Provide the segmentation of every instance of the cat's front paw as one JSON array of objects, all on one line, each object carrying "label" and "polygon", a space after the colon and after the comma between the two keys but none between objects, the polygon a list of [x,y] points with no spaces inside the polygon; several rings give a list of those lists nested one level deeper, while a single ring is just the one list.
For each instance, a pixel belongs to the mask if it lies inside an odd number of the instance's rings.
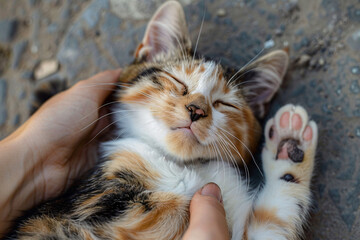
[{"label": "cat's front paw", "polygon": [[274,118],[271,119],[267,122],[265,130],[265,136],[266,142],[263,153],[263,163],[266,176],[279,178],[288,182],[295,182],[308,181],[310,180],[313,167],[318,135],[317,124],[313,121],[309,121],[308,115],[306,111],[303,107],[289,104],[278,110]]}]

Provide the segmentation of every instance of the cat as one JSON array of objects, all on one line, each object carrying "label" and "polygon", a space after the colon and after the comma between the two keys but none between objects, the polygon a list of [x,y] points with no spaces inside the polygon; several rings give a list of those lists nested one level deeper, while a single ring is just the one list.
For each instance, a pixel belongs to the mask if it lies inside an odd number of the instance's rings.
[{"label": "cat", "polygon": [[62,197],[43,204],[22,218],[9,238],[14,239],[180,239],[187,228],[189,220],[189,203],[194,193],[209,181],[220,185],[231,239],[298,239],[303,232],[302,226],[306,219],[311,201],[310,183],[314,166],[314,159],[318,135],[316,122],[310,121],[304,108],[290,104],[284,106],[265,124],[265,143],[261,155],[265,181],[262,188],[255,192],[249,186],[250,176],[241,174],[240,169],[252,164],[254,152],[261,136],[261,128],[257,119],[264,118],[266,106],[279,88],[288,66],[288,54],[282,50],[276,50],[248,64],[237,72],[229,72],[217,62],[194,57],[182,7],[177,1],[168,1],[160,7],[149,22],[144,38],[136,50],[134,63],[124,69],[119,81],[117,96],[118,105],[113,111],[118,128],[119,139],[106,142],[101,146],[103,160],[88,177],[78,183]]}]

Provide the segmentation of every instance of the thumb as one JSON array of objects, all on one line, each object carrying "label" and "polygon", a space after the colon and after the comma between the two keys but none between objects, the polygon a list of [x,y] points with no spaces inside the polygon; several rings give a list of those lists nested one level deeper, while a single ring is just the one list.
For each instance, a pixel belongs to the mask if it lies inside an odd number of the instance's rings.
[{"label": "thumb", "polygon": [[226,240],[230,239],[226,220],[225,211],[222,202],[221,191],[219,187],[214,183],[209,183],[197,192],[195,194],[191,201],[190,206],[190,223],[188,229],[184,235],[183,240],[212,240],[210,239]]}]

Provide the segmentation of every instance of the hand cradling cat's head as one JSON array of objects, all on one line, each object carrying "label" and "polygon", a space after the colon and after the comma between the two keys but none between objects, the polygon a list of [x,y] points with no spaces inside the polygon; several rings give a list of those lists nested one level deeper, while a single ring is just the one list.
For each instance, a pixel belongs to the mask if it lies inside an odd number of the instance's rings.
[{"label": "hand cradling cat's head", "polygon": [[183,10],[179,3],[174,1],[169,1],[164,4],[154,15],[149,23],[144,37],[136,51],[134,64],[125,69],[120,80],[122,87],[119,93],[119,99],[121,106],[117,118],[127,135],[137,137],[162,150],[168,156],[179,161],[189,161],[201,158],[206,159],[215,158],[239,162],[244,161],[255,148],[261,131],[256,117],[261,118],[265,113],[265,106],[272,98],[280,86],[288,65],[288,57],[286,52],[279,50],[270,53],[249,64],[241,70],[230,75],[216,62],[193,58],[190,41]]}]

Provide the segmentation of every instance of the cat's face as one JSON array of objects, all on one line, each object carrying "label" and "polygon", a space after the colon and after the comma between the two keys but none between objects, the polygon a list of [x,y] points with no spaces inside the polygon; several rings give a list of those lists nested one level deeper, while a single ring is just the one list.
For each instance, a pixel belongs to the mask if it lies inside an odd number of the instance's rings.
[{"label": "cat's face", "polygon": [[[287,65],[287,55],[283,52],[279,51],[259,60],[233,77],[229,77],[221,66],[213,61],[195,60],[189,52],[190,43],[182,10],[178,2],[168,2],[155,14],[149,25],[142,44],[138,48],[136,55],[137,62],[126,69],[120,80],[123,86],[120,92],[120,100],[123,109],[118,116],[122,127],[129,134],[142,139],[155,146],[160,148],[168,155],[179,161],[187,161],[201,158],[208,159],[216,157],[228,161],[244,162],[249,159],[250,151],[255,149],[261,130],[253,112],[263,113],[263,105],[269,101],[279,86]],[[241,79],[245,84],[240,83]]]}]

